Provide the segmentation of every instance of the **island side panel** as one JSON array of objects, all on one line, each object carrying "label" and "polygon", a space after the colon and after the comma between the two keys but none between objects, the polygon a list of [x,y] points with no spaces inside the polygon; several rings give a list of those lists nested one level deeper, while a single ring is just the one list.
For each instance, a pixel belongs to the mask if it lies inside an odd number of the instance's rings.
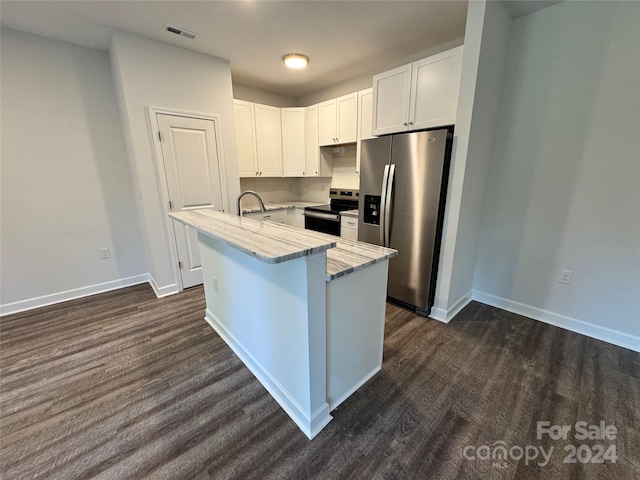
[{"label": "island side panel", "polygon": [[363,269],[335,279],[327,283],[327,397],[330,411],[336,408],[382,368],[384,328],[386,304],[388,259]]},{"label": "island side panel", "polygon": [[200,232],[199,239],[206,303],[206,319],[309,438],[313,438],[331,419],[326,398],[326,287],[324,278],[326,269],[326,252],[275,264],[267,264]]}]

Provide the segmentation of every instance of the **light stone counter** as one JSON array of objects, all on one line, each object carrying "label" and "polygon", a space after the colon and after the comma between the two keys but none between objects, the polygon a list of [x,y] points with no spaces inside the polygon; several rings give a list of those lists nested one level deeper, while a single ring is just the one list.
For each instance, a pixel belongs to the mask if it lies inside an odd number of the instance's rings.
[{"label": "light stone counter", "polygon": [[320,252],[335,247],[336,243],[335,237],[312,231],[300,229],[277,223],[260,221],[254,219],[244,218],[228,213],[219,212],[210,208],[171,213],[170,217],[203,233],[214,238],[266,263],[279,263]]},{"label": "light stone counter", "polygon": [[328,282],[334,279],[365,268],[393,257],[397,255],[397,250],[387,248],[362,242],[347,240],[341,238],[337,240],[337,247],[327,250],[327,273],[326,278]]},{"label": "light stone counter", "polygon": [[240,217],[227,213],[218,212],[212,209],[200,209],[169,214],[172,218],[233,247],[266,263],[279,263],[327,250],[326,282],[396,256],[398,251],[362,242],[352,241],[310,230],[305,230],[278,223]]},{"label": "light stone counter", "polygon": [[345,216],[358,218],[359,214],[359,210],[355,209],[353,210],[344,211],[340,212],[341,217],[342,216]]}]

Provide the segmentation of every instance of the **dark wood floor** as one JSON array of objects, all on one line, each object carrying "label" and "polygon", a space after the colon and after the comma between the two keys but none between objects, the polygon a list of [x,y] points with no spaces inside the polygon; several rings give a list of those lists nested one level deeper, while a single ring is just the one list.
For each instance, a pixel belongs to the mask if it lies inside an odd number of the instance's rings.
[{"label": "dark wood floor", "polygon": [[[139,286],[1,318],[0,367],[1,378],[0,469],[2,479],[45,478],[166,479],[339,479],[640,479],[640,354],[473,302],[449,326],[419,317],[397,307],[388,305],[383,370],[337,409],[332,422],[312,441],[308,440],[204,320],[203,292],[199,287],[168,298],[156,299],[148,286]],[[567,440],[536,439],[537,421],[573,426],[578,421],[616,426],[618,432],[616,440],[574,440],[572,430]],[[564,463],[569,444],[582,445],[582,460],[597,454],[596,444],[616,446],[616,463]],[[518,459],[520,448],[554,448],[549,465],[539,466],[542,456],[533,461]],[[483,458],[502,444],[513,453],[503,462]]]}]

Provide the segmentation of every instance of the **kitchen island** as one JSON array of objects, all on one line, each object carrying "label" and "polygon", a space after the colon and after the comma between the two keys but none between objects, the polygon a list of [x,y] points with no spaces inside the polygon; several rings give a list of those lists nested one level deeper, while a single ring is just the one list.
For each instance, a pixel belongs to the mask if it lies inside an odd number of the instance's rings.
[{"label": "kitchen island", "polygon": [[172,218],[197,230],[202,264],[206,305],[206,320],[226,342],[305,434],[312,439],[331,419],[330,413],[381,368],[383,341],[388,259],[397,254],[394,250],[279,224],[240,217],[210,209],[199,209],[170,214]]}]

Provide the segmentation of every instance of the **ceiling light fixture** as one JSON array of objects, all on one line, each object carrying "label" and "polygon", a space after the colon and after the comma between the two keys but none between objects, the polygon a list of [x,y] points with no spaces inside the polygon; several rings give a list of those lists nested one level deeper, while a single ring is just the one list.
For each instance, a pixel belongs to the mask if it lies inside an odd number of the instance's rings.
[{"label": "ceiling light fixture", "polygon": [[288,68],[297,69],[301,69],[306,67],[309,62],[309,57],[301,54],[293,53],[289,53],[282,57],[283,62]]}]

